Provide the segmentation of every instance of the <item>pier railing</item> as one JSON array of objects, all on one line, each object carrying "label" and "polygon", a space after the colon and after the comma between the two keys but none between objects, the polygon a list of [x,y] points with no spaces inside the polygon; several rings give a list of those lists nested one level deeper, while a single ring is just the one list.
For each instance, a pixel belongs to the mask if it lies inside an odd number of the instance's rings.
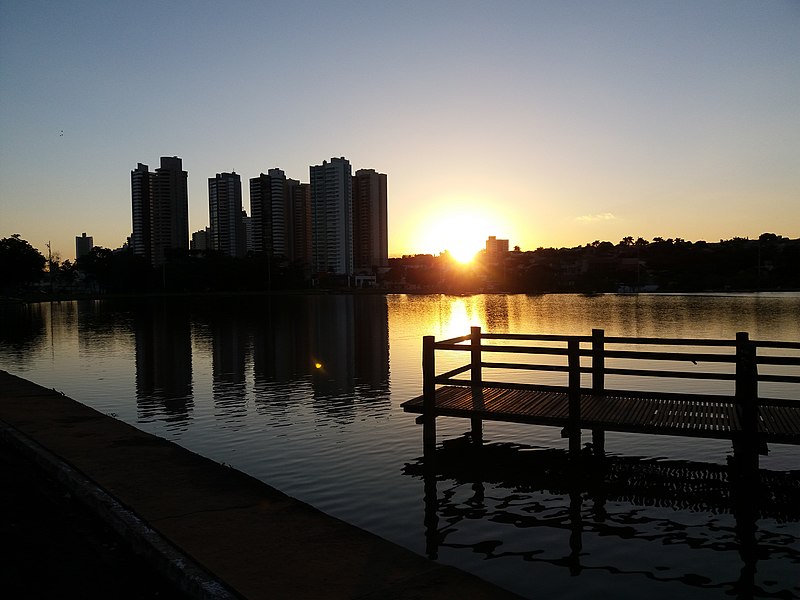
[{"label": "pier railing", "polygon": [[[758,382],[800,383],[800,376],[775,373],[758,374],[758,365],[787,366],[800,366],[800,356],[778,356],[758,353],[758,349],[781,349],[800,350],[800,342],[750,340],[747,332],[736,333],[736,339],[689,339],[607,336],[603,329],[593,329],[590,336],[571,335],[482,333],[480,327],[472,327],[470,334],[439,341],[432,336],[423,337],[423,395],[432,401],[436,385],[470,386],[474,388],[489,388],[494,387],[550,390],[564,387],[528,383],[522,384],[484,379],[484,369],[497,369],[567,373],[568,389],[576,394],[585,393],[601,394],[613,391],[606,389],[606,376],[674,378],[705,380],[732,381],[735,386],[735,398],[744,403],[758,398]],[[734,371],[722,372],[695,370],[653,369],[654,361],[723,364],[734,365]],[[469,363],[436,375],[436,350],[470,353]],[[684,351],[665,351],[613,349],[608,345],[647,346],[680,346]],[[621,359],[651,363],[646,367],[608,367],[607,359]],[[486,353],[522,355],[522,359],[515,362],[499,362],[484,359]],[[563,358],[563,364],[547,364],[528,361],[530,356],[554,356]],[[513,342],[557,342],[563,346],[534,346],[517,344]],[[581,388],[582,374],[591,375],[591,387]],[[701,349],[730,348],[729,352],[706,352]],[[591,360],[589,366],[581,363],[583,356]],[[770,402],[784,403],[782,399],[761,399]],[[676,398],[689,397],[693,394],[677,394]],[[457,377],[469,372],[469,378]]]},{"label": "pier railing", "polygon": [[[750,340],[748,333],[737,333],[734,339],[688,339],[606,336],[602,329],[594,329],[590,335],[512,334],[482,333],[480,327],[472,327],[469,335],[438,341],[432,336],[423,337],[423,395],[402,404],[406,411],[419,413],[426,448],[436,445],[436,416],[470,417],[473,441],[482,441],[482,421],[489,420],[562,426],[562,435],[570,438],[570,449],[580,450],[580,429],[591,429],[594,445],[602,449],[605,430],[732,439],[735,447],[744,448],[751,457],[755,448],[764,453],[767,441],[800,444],[800,399],[793,385],[799,384],[800,342]],[[436,352],[470,353],[468,363],[436,373]],[[759,397],[759,383],[790,384],[791,398]],[[529,376],[517,377],[513,371],[564,373],[567,379],[557,386]],[[683,378],[691,382],[678,385],[656,386],[653,378]],[[625,382],[625,389],[608,388],[606,377]],[[691,380],[717,380],[728,385],[692,385]],[[505,370],[500,381],[485,376],[485,372]],[[768,366],[764,373],[759,373],[759,366]],[[685,369],[676,368],[675,363],[687,365]]]}]

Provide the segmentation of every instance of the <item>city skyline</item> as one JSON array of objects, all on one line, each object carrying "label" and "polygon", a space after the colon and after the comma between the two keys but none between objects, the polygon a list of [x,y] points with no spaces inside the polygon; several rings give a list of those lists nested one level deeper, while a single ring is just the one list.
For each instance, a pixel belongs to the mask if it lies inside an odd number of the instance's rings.
[{"label": "city skyline", "polygon": [[[388,266],[387,211],[387,175],[372,169],[362,169],[353,174],[349,161],[341,156],[309,167],[309,184],[288,178],[280,168],[274,168],[249,180],[250,197],[249,216],[243,202],[241,175],[235,172],[222,172],[208,178],[209,225],[192,233],[190,242],[187,222],[188,200],[186,193],[188,173],[182,170],[182,159],[175,156],[160,158],[161,167],[153,172],[142,162],[131,173],[131,210],[133,231],[128,241],[133,254],[146,259],[154,267],[186,255],[189,249],[200,251],[210,250],[232,258],[244,258],[251,254],[259,258],[276,257],[313,276],[375,277],[375,269]],[[76,237],[76,258],[91,250],[92,236]]]},{"label": "city skyline", "polygon": [[75,237],[86,231],[98,246],[119,247],[131,233],[129,172],[143,157],[180,156],[188,173],[189,231],[202,230],[208,223],[207,178],[233,170],[250,178],[277,165],[289,176],[305,181],[309,166],[329,156],[345,156],[355,165],[367,165],[389,175],[388,255],[441,252],[463,237],[478,251],[490,234],[523,248],[576,246],[597,239],[615,242],[625,236],[715,240],[770,232],[800,238],[800,42],[800,5],[794,2],[681,2],[665,5],[620,1],[519,4],[428,3],[411,8],[341,2],[335,11],[313,2],[281,6],[236,5],[228,8],[222,21],[212,4],[162,6],[145,1],[135,21],[123,7],[94,2],[45,6],[13,1],[0,5],[0,140],[0,238],[16,233],[44,252],[47,243],[64,258],[74,259]]}]

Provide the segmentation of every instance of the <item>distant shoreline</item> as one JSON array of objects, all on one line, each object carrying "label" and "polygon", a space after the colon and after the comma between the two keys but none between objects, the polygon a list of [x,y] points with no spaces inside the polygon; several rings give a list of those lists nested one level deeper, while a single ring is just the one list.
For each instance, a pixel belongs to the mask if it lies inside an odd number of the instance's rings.
[{"label": "distant shoreline", "polygon": [[393,295],[425,296],[430,295],[460,296],[464,297],[484,295],[524,295],[529,296],[562,295],[603,296],[607,295],[624,296],[672,296],[677,295],[706,296],[735,295],[779,294],[793,294],[800,293],[800,289],[786,289],[754,290],[750,289],[730,290],[680,291],[679,290],[634,292],[603,292],[557,291],[530,292],[518,291],[494,291],[460,292],[449,290],[438,290],[422,291],[418,290],[352,289],[316,289],[299,290],[247,291],[171,292],[119,293],[97,294],[26,294],[19,296],[0,297],[0,305],[91,300],[141,299],[152,298],[212,298],[235,297],[310,296],[346,295],[362,296]]}]

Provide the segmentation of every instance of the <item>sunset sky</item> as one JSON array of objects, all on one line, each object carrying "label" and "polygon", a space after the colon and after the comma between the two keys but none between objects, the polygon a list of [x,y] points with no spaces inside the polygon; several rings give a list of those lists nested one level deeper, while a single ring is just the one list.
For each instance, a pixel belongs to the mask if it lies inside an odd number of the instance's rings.
[{"label": "sunset sky", "polygon": [[436,2],[152,2],[3,0],[0,4],[0,238],[17,232],[44,253],[48,239],[63,258],[74,258],[74,237],[85,231],[99,245],[118,248],[131,232],[130,173],[139,161],[157,168],[159,156],[180,156],[189,175],[190,232],[209,223],[207,178],[233,169],[246,180],[275,167],[307,183],[310,165],[344,155],[355,168],[373,168],[388,175],[390,255],[441,251],[456,244],[455,233],[479,247],[492,234],[524,248],[574,246],[598,239],[616,242],[626,235],[711,240],[771,232],[800,238],[800,1],[745,1]]}]

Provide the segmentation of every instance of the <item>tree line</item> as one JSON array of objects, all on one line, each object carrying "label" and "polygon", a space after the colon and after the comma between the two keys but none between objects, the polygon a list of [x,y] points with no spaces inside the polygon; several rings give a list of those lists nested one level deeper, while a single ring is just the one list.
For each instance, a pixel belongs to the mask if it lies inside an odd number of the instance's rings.
[{"label": "tree line", "polygon": [[[597,240],[575,248],[541,248],[526,252],[517,247],[508,253],[490,255],[483,251],[468,265],[457,264],[446,252],[439,255],[416,255],[390,259],[389,268],[376,272],[380,288],[392,291],[469,293],[478,292],[508,292],[525,293],[574,292],[585,293],[651,291],[675,292],[781,290],[800,290],[800,239],[789,239],[773,233],[765,233],[754,240],[736,237],[716,243],[657,237],[650,240],[628,236],[615,243]],[[307,289],[314,285],[326,287],[326,280],[312,279],[307,266],[291,264],[280,257],[252,254],[245,258],[234,258],[213,252],[178,254],[156,268],[128,248],[119,250],[97,247],[75,261],[61,261],[57,254],[46,257],[17,234],[0,240],[0,288],[5,296],[55,293],[76,294],[171,292],[257,291]]]},{"label": "tree line", "polygon": [[286,289],[301,289],[308,286],[306,270],[300,266],[290,264],[278,257],[251,255],[245,258],[233,258],[214,251],[194,252],[170,256],[164,265],[152,266],[145,258],[135,255],[130,248],[115,250],[96,246],[87,254],[72,262],[68,260],[61,261],[57,254],[47,258],[17,233],[0,241],[0,288],[5,296],[21,295],[26,297],[50,293],[66,295],[75,294],[124,294],[158,292],[262,291]]},{"label": "tree line", "polygon": [[460,265],[446,256],[418,255],[389,260],[393,267],[387,278],[390,287],[409,288],[415,291],[441,291],[463,293],[478,291],[495,291],[525,293],[566,292],[593,293],[651,291],[674,292],[786,290],[800,290],[800,239],[793,240],[771,233],[765,233],[754,240],[738,237],[714,243],[657,237],[651,240],[626,236],[616,244],[599,240],[573,248],[542,248],[523,252],[518,247],[504,255],[489,255],[483,250],[471,264]]}]

